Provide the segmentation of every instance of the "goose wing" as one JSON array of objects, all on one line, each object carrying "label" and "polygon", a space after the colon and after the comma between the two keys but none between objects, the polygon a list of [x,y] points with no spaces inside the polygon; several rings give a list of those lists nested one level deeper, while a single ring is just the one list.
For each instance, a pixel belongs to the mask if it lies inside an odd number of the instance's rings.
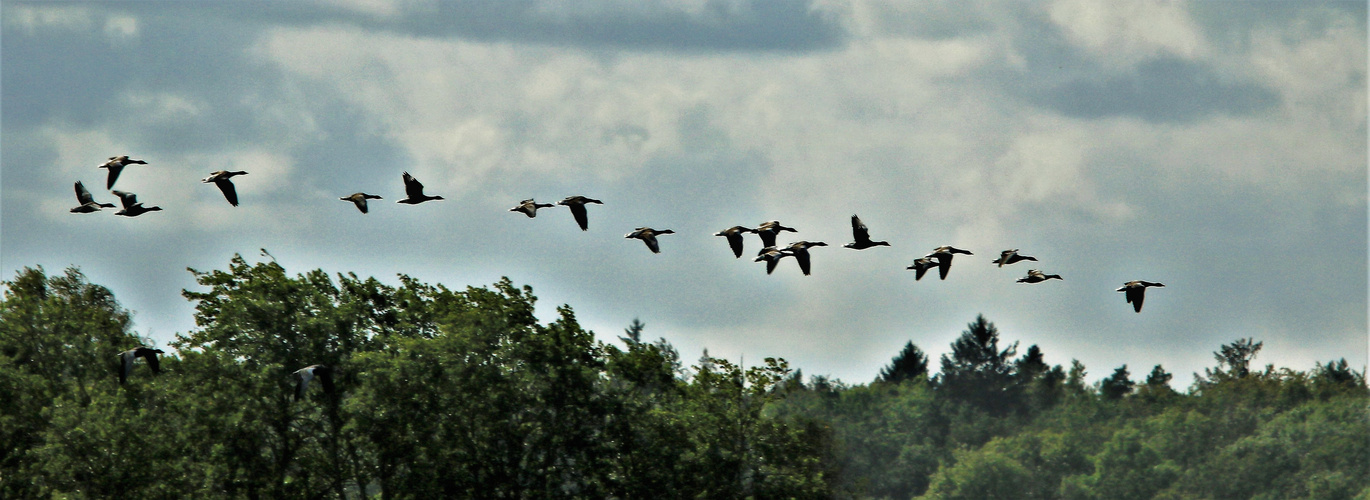
[{"label": "goose wing", "polygon": [[406,171],[407,172],[403,172],[403,179],[405,186],[406,193],[409,198],[422,198],[424,186],[416,179]]},{"label": "goose wing", "polygon": [[1128,287],[1125,292],[1126,300],[1133,305],[1135,312],[1140,313],[1144,299],[1145,287],[1139,286],[1135,286],[1131,287]]},{"label": "goose wing", "polygon": [[160,373],[160,364],[157,353],[150,349],[143,351],[142,354],[152,372],[156,374]]},{"label": "goose wing", "polygon": [[939,279],[944,280],[948,274],[952,262],[952,258],[951,254],[946,254],[945,257],[940,256],[936,259],[939,272]]},{"label": "goose wing", "polygon": [[218,188],[219,188],[229,203],[235,207],[239,205],[237,193],[233,183],[227,177],[213,181]]},{"label": "goose wing", "polygon": [[854,239],[857,243],[864,244],[868,244],[871,242],[867,226],[860,220],[858,216],[854,214],[851,218]]},{"label": "goose wing", "polygon": [[642,240],[653,253],[660,253],[659,244],[654,234],[650,232],[645,232],[639,236]]},{"label": "goose wing", "polygon": [[111,161],[101,167],[108,169],[107,182],[107,189],[111,189],[117,180],[124,166],[124,165]]},{"label": "goose wing", "polygon": [[792,251],[792,256],[796,259],[803,274],[807,276],[810,275],[810,253],[806,250]]},{"label": "goose wing", "polygon": [[79,204],[83,205],[85,204],[94,203],[93,197],[89,191],[83,186],[82,182],[77,181],[74,186],[76,195]]},{"label": "goose wing", "polygon": [[572,203],[567,205],[570,209],[575,220],[581,229],[584,231],[588,230],[588,213],[583,203]]},{"label": "goose wing", "polygon": [[127,376],[132,372],[134,356],[135,351],[131,350],[120,353],[121,363],[119,371],[119,380],[121,385],[125,383]]},{"label": "goose wing", "polygon": [[322,366],[316,369],[322,388],[326,394],[331,396],[334,392],[335,389],[333,381],[333,371],[331,368]]},{"label": "goose wing", "polygon": [[124,209],[130,209],[135,205],[137,205],[136,194],[122,191],[115,190],[111,192],[119,197],[122,205]]},{"label": "goose wing", "polygon": [[724,234],[732,250],[737,258],[740,258],[743,252],[744,246],[743,238],[741,232],[731,232],[731,233]]},{"label": "goose wing", "polygon": [[315,366],[308,366],[310,367],[303,368],[293,373],[298,379],[297,383],[296,400],[299,400],[304,398],[310,382],[314,377]]}]

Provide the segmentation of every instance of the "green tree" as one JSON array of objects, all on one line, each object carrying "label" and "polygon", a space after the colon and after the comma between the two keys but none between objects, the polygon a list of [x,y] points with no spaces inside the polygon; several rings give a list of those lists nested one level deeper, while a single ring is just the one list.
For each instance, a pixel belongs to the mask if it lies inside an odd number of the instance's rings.
[{"label": "green tree", "polygon": [[1013,384],[1014,366],[1010,360],[1016,354],[1017,342],[1002,350],[998,347],[999,333],[996,327],[979,314],[957,340],[953,342],[951,355],[941,355],[941,368],[938,380],[939,389],[951,399],[963,402],[998,417],[1019,408],[1020,395],[1017,386]]},{"label": "green tree", "polygon": [[1105,399],[1112,400],[1120,399],[1127,395],[1131,394],[1135,383],[1130,380],[1130,375],[1127,369],[1126,365],[1122,365],[1109,377],[1100,382],[1100,393]]},{"label": "green tree", "polygon": [[900,382],[906,380],[926,380],[928,371],[928,357],[915,345],[909,340],[899,354],[895,356],[890,364],[880,370],[878,380],[886,382]]}]

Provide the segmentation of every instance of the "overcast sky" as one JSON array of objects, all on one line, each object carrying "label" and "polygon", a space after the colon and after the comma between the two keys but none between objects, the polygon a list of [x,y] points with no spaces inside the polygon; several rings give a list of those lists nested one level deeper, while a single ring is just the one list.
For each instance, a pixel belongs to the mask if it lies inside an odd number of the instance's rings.
[{"label": "overcast sky", "polygon": [[[1125,363],[1137,380],[1162,363],[1183,390],[1222,344],[1249,336],[1265,343],[1258,361],[1302,370],[1343,356],[1359,369],[1367,364],[1367,15],[1365,2],[990,2],[642,0],[473,2],[328,0],[315,2],[3,3],[0,263],[6,280],[22,267],[42,265],[51,275],[75,265],[135,312],[135,330],[162,345],[193,327],[193,306],[179,292],[197,286],[186,268],[223,269],[236,252],[255,262],[266,247],[289,272],[357,272],[395,285],[397,272],[454,288],[489,285],[503,276],[534,288],[543,322],[565,303],[602,339],[612,342],[635,317],[694,363],[702,351],[736,360],[780,356],[805,372],[865,383],[910,339],[936,359],[981,312],[1001,329],[1004,341],[1039,345],[1053,365],[1080,359],[1095,381]],[[807,277],[788,259],[770,276],[751,259],[761,244],[749,236],[744,259],[735,259],[718,230],[775,219],[800,230],[779,239],[822,241]],[[99,201],[116,203],[97,164],[124,153],[151,163],[127,168],[115,186],[166,210],[128,219],[104,212],[74,215],[73,181],[83,181]],[[545,209],[533,220],[507,210],[525,197],[551,203],[572,194],[597,198],[583,233],[565,208]],[[944,282],[931,275],[918,282],[906,266],[941,244],[965,248]],[[234,179],[242,205],[234,208],[202,177],[222,169],[250,172]],[[404,170],[447,200],[399,206]],[[890,247],[845,250],[854,212]],[[1136,315],[1115,288],[1136,279],[1161,282]],[[656,255],[623,235],[638,226],[673,229]],[[337,198],[359,191],[381,195],[366,216]],[[998,268],[989,262],[1008,247],[1040,259]],[[1014,283],[1031,267],[1065,277],[1036,285]]]}]

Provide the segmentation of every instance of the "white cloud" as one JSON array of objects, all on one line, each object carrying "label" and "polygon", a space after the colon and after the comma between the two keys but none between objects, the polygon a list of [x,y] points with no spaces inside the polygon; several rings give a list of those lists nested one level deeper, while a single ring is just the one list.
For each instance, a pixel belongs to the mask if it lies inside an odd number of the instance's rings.
[{"label": "white cloud", "polygon": [[139,34],[139,29],[138,20],[132,16],[122,15],[112,15],[106,18],[104,26],[104,32],[109,39],[116,40],[125,40],[137,38]]},{"label": "white cloud", "polygon": [[1139,61],[1166,54],[1187,59],[1196,59],[1206,56],[1210,49],[1201,31],[1191,18],[1183,2],[1160,2],[1136,0],[1101,2],[1090,0],[1056,0],[1049,8],[1050,20],[1059,26],[1068,39],[1096,57],[1100,63],[1113,67],[1127,67]]},{"label": "white cloud", "polygon": [[31,35],[38,30],[51,28],[71,31],[88,30],[94,26],[94,16],[90,9],[84,7],[47,5],[43,6],[26,6],[7,8],[4,17],[4,25],[16,27]]}]

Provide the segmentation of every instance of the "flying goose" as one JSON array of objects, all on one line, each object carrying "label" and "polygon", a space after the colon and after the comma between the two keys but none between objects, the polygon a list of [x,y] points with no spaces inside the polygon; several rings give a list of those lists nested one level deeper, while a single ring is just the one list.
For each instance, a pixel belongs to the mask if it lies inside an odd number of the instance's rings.
[{"label": "flying goose", "polygon": [[567,206],[571,211],[575,220],[583,231],[588,230],[588,216],[585,205],[588,203],[602,204],[601,200],[591,199],[584,196],[577,195],[568,197],[556,203],[558,205]]},{"label": "flying goose", "polygon": [[853,214],[851,218],[852,229],[855,241],[844,245],[845,248],[860,250],[876,246],[889,246],[888,241],[873,241],[870,239],[867,226],[862,222],[856,214]]},{"label": "flying goose", "polygon": [[974,255],[969,251],[948,246],[942,246],[933,250],[927,257],[932,257],[938,260],[939,279],[945,279],[949,271],[954,254],[959,254]]},{"label": "flying goose", "polygon": [[640,227],[625,235],[625,238],[634,238],[642,240],[653,253],[660,253],[659,246],[656,237],[657,235],[672,234],[675,232],[669,229],[660,230],[644,227]]},{"label": "flying goose", "polygon": [[1133,304],[1135,312],[1140,313],[1143,304],[1145,288],[1150,287],[1164,287],[1164,284],[1139,280],[1127,282],[1116,291],[1125,293],[1126,302]]},{"label": "flying goose", "polygon": [[107,189],[111,189],[119,176],[123,168],[131,164],[147,164],[144,160],[132,159],[128,156],[122,155],[120,156],[110,157],[108,161],[98,166],[98,168],[104,168],[108,169],[107,185]]},{"label": "flying goose", "polygon": [[334,369],[326,365],[320,364],[305,367],[292,373],[298,380],[295,396],[296,401],[303,399],[312,379],[318,378],[325,394],[331,396],[334,392],[333,375]]},{"label": "flying goose", "polygon": [[779,232],[783,231],[798,232],[794,228],[782,226],[777,220],[771,220],[760,224],[755,231],[760,237],[763,243],[763,247],[767,247],[776,246],[776,237]]},{"label": "flying goose", "polygon": [[1018,249],[1011,249],[1007,250],[1003,250],[1000,257],[991,262],[998,264],[998,267],[1026,260],[1036,261],[1038,260],[1034,257],[1018,254]]},{"label": "flying goose", "polygon": [[767,265],[767,275],[771,274],[777,266],[780,260],[787,256],[794,256],[786,249],[778,249],[773,246],[769,246],[762,249],[758,255],[754,260],[754,262],[766,261]]},{"label": "flying goose", "polygon": [[531,218],[536,217],[536,209],[553,207],[553,204],[536,203],[533,199],[527,199],[520,202],[520,204],[510,209],[511,212],[520,212]]},{"label": "flying goose", "polygon": [[409,204],[413,205],[432,200],[443,200],[443,196],[428,196],[423,193],[424,188],[422,184],[406,171],[402,175],[407,196],[406,199],[398,200],[397,203]]},{"label": "flying goose", "polygon": [[205,183],[214,183],[221,191],[229,203],[235,207],[239,205],[238,199],[235,188],[230,178],[234,176],[248,174],[244,171],[228,171],[220,170],[212,173],[201,181]]},{"label": "flying goose", "polygon": [[120,197],[123,208],[115,213],[115,215],[134,217],[152,211],[159,211],[163,210],[159,206],[144,207],[142,203],[138,202],[134,193],[115,190],[111,192]]},{"label": "flying goose", "polygon": [[82,182],[77,181],[74,186],[79,205],[69,210],[72,213],[89,213],[101,210],[101,208],[112,208],[116,205],[109,203],[96,203],[88,190],[83,186]]},{"label": "flying goose", "polygon": [[784,250],[794,256],[799,264],[801,270],[805,276],[810,275],[810,257],[807,249],[818,246],[828,246],[823,242],[819,242],[797,241],[790,244]]},{"label": "flying goose", "polygon": [[914,263],[906,268],[907,269],[916,271],[916,280],[920,280],[928,270],[938,266],[937,259],[930,256],[925,256],[914,261]]},{"label": "flying goose", "polygon": [[734,226],[714,234],[716,236],[725,236],[736,258],[740,258],[743,252],[743,239],[742,234],[747,232],[756,233],[756,230],[740,226]]},{"label": "flying goose", "polygon": [[338,198],[342,201],[352,202],[362,214],[368,213],[368,207],[367,200],[372,199],[382,199],[382,197],[361,192],[358,192],[351,195]]},{"label": "flying goose", "polygon": [[136,358],[143,357],[154,374],[160,373],[159,362],[157,355],[165,353],[163,350],[142,346],[119,353],[121,364],[119,371],[119,381],[121,385],[125,383],[127,377],[133,368]]},{"label": "flying goose", "polygon": [[1045,281],[1049,279],[1054,279],[1063,280],[1060,275],[1053,274],[1049,275],[1044,274],[1042,271],[1034,269],[1029,269],[1026,276],[1017,280],[1017,283],[1037,283]]}]

